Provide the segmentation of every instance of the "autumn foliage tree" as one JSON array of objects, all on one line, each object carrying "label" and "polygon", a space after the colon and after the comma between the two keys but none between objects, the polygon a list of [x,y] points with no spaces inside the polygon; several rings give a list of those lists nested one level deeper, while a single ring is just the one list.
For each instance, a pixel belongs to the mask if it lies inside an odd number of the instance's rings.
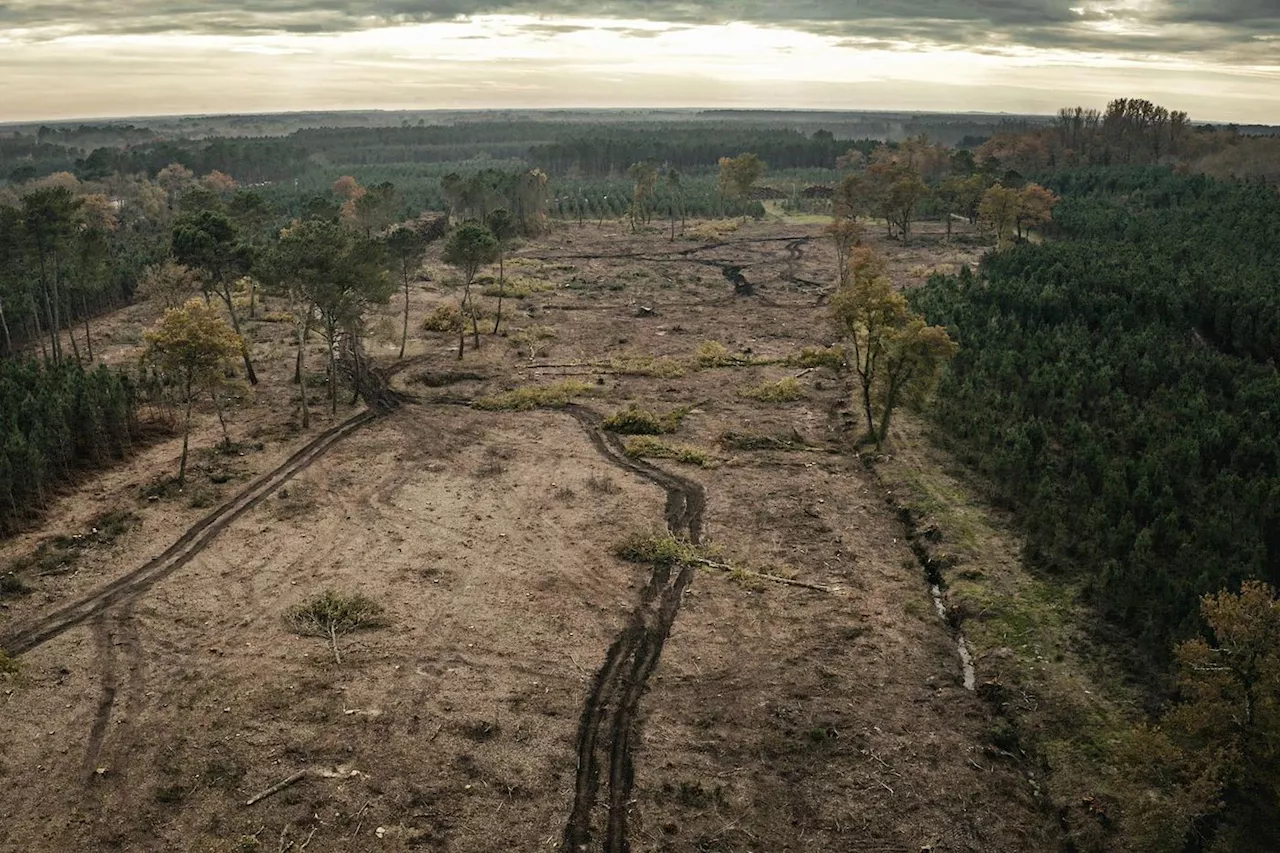
[{"label": "autumn foliage tree", "polygon": [[1028,183],[1018,189],[1007,187],[998,182],[985,192],[979,205],[979,220],[983,229],[996,237],[997,244],[1004,246],[1013,234],[1021,241],[1030,228],[1042,226],[1052,221],[1052,212],[1059,200],[1054,192],[1034,183]]},{"label": "autumn foliage tree", "polygon": [[1197,849],[1213,851],[1269,851],[1280,849],[1280,826],[1273,817],[1280,798],[1280,601],[1273,586],[1248,580],[1237,594],[1225,591],[1203,597],[1200,611],[1209,634],[1185,641],[1177,647],[1179,701],[1167,711],[1156,726],[1138,728],[1120,760],[1130,783],[1124,817],[1131,849],[1149,851],[1180,850],[1194,837]]},{"label": "autumn foliage tree", "polygon": [[178,307],[200,289],[200,273],[170,259],[146,267],[139,279],[136,291],[137,295],[145,299],[154,299],[165,309]]},{"label": "autumn foliage tree", "polygon": [[850,342],[853,354],[852,365],[856,375],[869,438],[879,445],[887,439],[893,413],[900,404],[922,402],[935,387],[944,365],[954,356],[957,348],[942,327],[928,325],[910,309],[904,296],[892,287],[884,260],[865,247],[855,247],[852,251],[845,285],[838,290],[832,301],[833,314],[838,327]]},{"label": "autumn foliage tree", "polygon": [[[217,397],[218,391],[224,385],[226,370],[244,347],[239,335],[212,309],[198,298],[189,300],[183,307],[167,310],[161,319],[145,335],[147,345],[143,358],[145,362],[156,367],[177,387],[184,407],[183,440],[178,477],[179,487],[185,483],[192,404],[199,394],[208,393],[213,397],[221,418],[221,404]],[[227,433],[223,421],[224,439]]]},{"label": "autumn foliage tree", "polygon": [[720,193],[725,197],[745,200],[749,198],[753,186],[764,174],[767,165],[754,153],[745,153],[733,158],[721,157],[718,163],[719,169],[717,186]]},{"label": "autumn foliage tree", "polygon": [[995,236],[997,245],[1003,246],[1007,243],[1018,221],[1019,200],[1017,191],[996,183],[985,192],[979,205],[979,224],[983,230]]},{"label": "autumn foliage tree", "polygon": [[650,221],[654,194],[658,185],[659,173],[657,165],[649,161],[634,163],[627,172],[634,182],[632,200],[629,210],[629,215],[632,231],[637,229],[639,223],[646,223]]}]

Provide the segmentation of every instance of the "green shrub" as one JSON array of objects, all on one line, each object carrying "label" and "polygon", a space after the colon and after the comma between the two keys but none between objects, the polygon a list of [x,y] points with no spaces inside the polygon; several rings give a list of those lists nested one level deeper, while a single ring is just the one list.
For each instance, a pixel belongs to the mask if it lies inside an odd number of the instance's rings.
[{"label": "green shrub", "polygon": [[19,674],[21,669],[21,663],[16,659],[11,657],[2,649],[0,649],[0,676],[15,676]]}]

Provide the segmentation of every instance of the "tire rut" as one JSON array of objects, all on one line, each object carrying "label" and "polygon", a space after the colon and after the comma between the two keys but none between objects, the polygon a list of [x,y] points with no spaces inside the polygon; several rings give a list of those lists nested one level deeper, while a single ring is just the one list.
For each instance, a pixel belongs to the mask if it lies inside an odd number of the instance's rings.
[{"label": "tire rut", "polygon": [[24,654],[121,603],[134,600],[153,585],[186,565],[228,526],[268,497],[291,478],[311,465],[334,445],[352,433],[386,415],[390,408],[365,411],[323,432],[275,469],[260,477],[244,490],[196,523],[163,552],[143,565],[79,600],[63,607],[4,639],[0,646],[13,656]]},{"label": "tire rut", "polygon": [[[682,566],[673,577],[671,565],[656,566],[625,627],[610,646],[584,704],[577,741],[577,767],[574,802],[563,835],[561,853],[584,853],[592,848],[594,839],[601,836],[604,853],[626,853],[630,850],[627,826],[635,773],[633,751],[639,728],[639,707],[678,612],[684,593],[696,573],[693,566]],[[620,439],[602,431],[598,415],[572,404],[565,409],[584,427],[594,447],[609,463],[661,486],[667,494],[665,512],[669,530],[676,535],[686,535],[696,545],[701,539],[705,494],[701,485],[626,456]],[[607,767],[607,791],[601,816],[601,774]],[[597,836],[597,828],[603,822],[603,833]]]}]

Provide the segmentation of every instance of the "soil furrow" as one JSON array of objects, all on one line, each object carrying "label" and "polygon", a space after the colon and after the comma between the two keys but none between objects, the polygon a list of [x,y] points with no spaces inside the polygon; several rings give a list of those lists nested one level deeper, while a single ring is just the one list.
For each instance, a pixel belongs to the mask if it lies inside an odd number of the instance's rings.
[{"label": "soil furrow", "polygon": [[274,470],[266,474],[190,528],[166,550],[145,564],[85,597],[50,614],[37,623],[12,634],[0,645],[11,655],[23,654],[121,602],[133,599],[159,581],[181,568],[197,555],[225,528],[269,496],[292,477],[312,464],[341,439],[386,414],[385,410],[363,412],[323,432]]},{"label": "soil furrow", "polygon": [[[627,827],[634,777],[633,747],[638,731],[640,702],[669,635],[685,591],[694,576],[694,567],[683,567],[673,580],[670,565],[656,566],[624,630],[611,645],[586,700],[580,724],[577,748],[578,769],[575,784],[575,797],[563,838],[561,853],[581,853],[591,848],[602,766],[608,766],[605,828],[602,849],[608,853],[627,853],[629,846]],[[599,418],[587,409],[572,405],[566,410],[582,424],[597,451],[610,463],[659,485],[666,493],[665,516],[671,533],[688,536],[693,543],[700,542],[705,495],[701,485],[626,456],[620,439],[601,430]]]}]

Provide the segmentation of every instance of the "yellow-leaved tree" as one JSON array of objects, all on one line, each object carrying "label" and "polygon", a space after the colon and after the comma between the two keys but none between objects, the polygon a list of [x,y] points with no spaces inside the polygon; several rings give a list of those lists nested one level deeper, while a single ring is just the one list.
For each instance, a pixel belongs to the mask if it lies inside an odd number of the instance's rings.
[{"label": "yellow-leaved tree", "polygon": [[998,246],[1006,246],[1017,224],[1019,209],[1018,191],[996,183],[983,194],[979,207],[979,224],[982,230],[994,235]]},{"label": "yellow-leaved tree", "polygon": [[1123,816],[1127,850],[1155,852],[1191,848],[1226,853],[1259,853],[1280,849],[1280,826],[1274,818],[1280,802],[1280,602],[1275,588],[1258,581],[1246,581],[1238,594],[1227,591],[1205,596],[1200,609],[1210,635],[1185,641],[1176,648],[1179,701],[1167,711],[1156,726],[1142,726],[1134,734],[1117,762],[1127,782]]},{"label": "yellow-leaved tree", "polygon": [[719,170],[717,187],[721,195],[745,201],[749,199],[753,185],[765,173],[766,165],[755,153],[745,153],[733,158],[723,157],[718,161]]},{"label": "yellow-leaved tree", "polygon": [[178,390],[185,408],[182,449],[178,477],[179,486],[185,485],[192,403],[200,393],[210,393],[217,409],[225,441],[230,442],[218,392],[227,384],[226,374],[240,355],[245,345],[242,339],[217,312],[198,298],[193,298],[181,307],[169,309],[145,335],[147,346],[143,356],[144,361],[156,367]]},{"label": "yellow-leaved tree", "polygon": [[894,411],[901,403],[922,403],[934,389],[944,366],[955,354],[957,347],[942,327],[927,325],[923,318],[913,312],[903,294],[894,289],[883,260],[865,246],[852,249],[845,284],[838,289],[832,301],[834,317],[839,328],[850,341],[853,354],[852,366],[856,375],[869,438],[879,445],[886,440]]}]

